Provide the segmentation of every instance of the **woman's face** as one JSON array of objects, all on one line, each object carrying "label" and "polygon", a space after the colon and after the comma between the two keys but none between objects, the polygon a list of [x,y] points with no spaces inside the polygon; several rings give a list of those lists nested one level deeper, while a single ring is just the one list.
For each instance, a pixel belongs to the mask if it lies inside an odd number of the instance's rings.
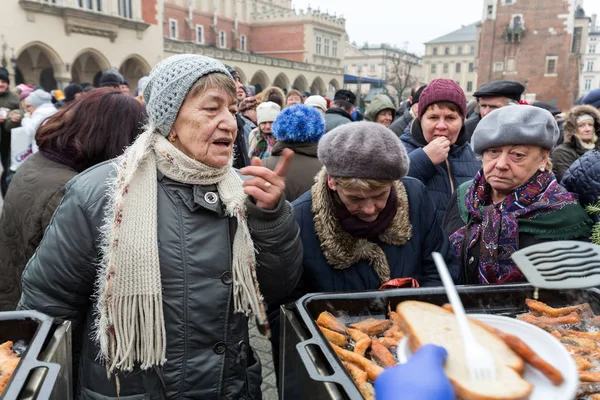
[{"label": "woman's face", "polygon": [[291,106],[297,104],[302,104],[302,99],[300,96],[294,95],[292,95],[287,98],[286,106]]},{"label": "woman's face", "polygon": [[421,125],[425,140],[429,143],[439,137],[445,137],[449,140],[451,144],[455,144],[463,124],[463,121],[460,113],[451,110],[447,108],[440,108],[436,103],[426,110],[421,119]]},{"label": "woman's face", "polygon": [[592,142],[595,135],[594,122],[593,120],[587,119],[578,124],[577,132],[577,136],[584,142]]},{"label": "woman's face", "polygon": [[387,187],[369,190],[364,190],[360,188],[343,188],[335,184],[335,180],[328,175],[328,185],[330,189],[336,191],[340,199],[350,214],[366,222],[374,222],[385,207],[391,192],[391,185]]},{"label": "woman's face", "polygon": [[549,154],[549,151],[538,146],[530,145],[507,145],[487,149],[483,153],[483,171],[487,182],[489,183],[493,190],[504,195],[508,195],[513,191],[527,182],[537,171],[546,166]]},{"label": "woman's face", "polygon": [[384,109],[377,114],[375,122],[379,123],[387,127],[389,127],[391,124],[393,120],[393,114],[392,110],[388,109]]},{"label": "woman's face", "polygon": [[211,88],[193,97],[188,95],[182,105],[170,135],[175,136],[174,145],[188,156],[209,166],[217,168],[227,165],[233,153],[233,147],[237,132],[237,125],[235,114],[237,109],[236,100],[228,92],[221,88]]}]

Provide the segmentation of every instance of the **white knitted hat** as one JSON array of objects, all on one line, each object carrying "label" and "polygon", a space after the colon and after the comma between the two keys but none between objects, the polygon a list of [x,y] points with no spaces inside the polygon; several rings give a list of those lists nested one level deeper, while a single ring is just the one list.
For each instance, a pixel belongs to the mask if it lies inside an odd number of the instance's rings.
[{"label": "white knitted hat", "polygon": [[152,70],[143,91],[143,97],[146,107],[149,123],[157,128],[161,135],[166,137],[169,133],[184,100],[193,84],[201,77],[210,73],[217,72],[231,76],[226,68],[221,62],[205,56],[188,54],[182,54],[169,57],[156,65]]},{"label": "white knitted hat", "polygon": [[304,104],[318,108],[325,112],[327,111],[327,103],[324,97],[323,97],[319,95],[312,95],[305,100]]},{"label": "white knitted hat", "polygon": [[281,110],[280,106],[273,102],[264,102],[259,104],[257,108],[257,121],[259,124],[265,122],[271,122],[275,121]]},{"label": "white knitted hat", "polygon": [[51,103],[52,98],[51,94],[41,89],[38,89],[25,98],[25,103],[37,107],[47,103]]}]

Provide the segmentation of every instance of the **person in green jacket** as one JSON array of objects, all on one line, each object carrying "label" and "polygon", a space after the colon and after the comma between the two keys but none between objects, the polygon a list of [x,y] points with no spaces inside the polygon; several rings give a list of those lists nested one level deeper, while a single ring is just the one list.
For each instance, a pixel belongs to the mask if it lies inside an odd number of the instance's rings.
[{"label": "person in green jacket", "polygon": [[374,96],[374,97],[365,115],[365,119],[368,121],[379,123],[387,127],[389,127],[394,119],[396,114],[396,110],[394,105],[391,100],[387,95],[382,94]]}]

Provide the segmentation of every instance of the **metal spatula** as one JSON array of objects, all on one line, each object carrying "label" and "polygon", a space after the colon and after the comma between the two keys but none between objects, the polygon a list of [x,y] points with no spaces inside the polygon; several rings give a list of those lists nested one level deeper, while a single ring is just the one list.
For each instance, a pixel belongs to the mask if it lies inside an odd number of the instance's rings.
[{"label": "metal spatula", "polygon": [[600,246],[590,243],[574,241],[559,241],[538,244],[515,252],[511,257],[523,274],[532,285],[538,288],[549,289],[576,289],[600,286]]}]

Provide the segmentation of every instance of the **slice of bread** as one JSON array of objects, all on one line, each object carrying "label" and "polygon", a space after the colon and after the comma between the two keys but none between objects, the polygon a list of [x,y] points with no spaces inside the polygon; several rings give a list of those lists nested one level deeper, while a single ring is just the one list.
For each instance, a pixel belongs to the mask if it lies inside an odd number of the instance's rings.
[{"label": "slice of bread", "polygon": [[404,332],[409,334],[409,346],[414,353],[424,344],[434,344],[444,347],[448,353],[445,369],[446,374],[454,386],[457,398],[467,400],[511,400],[528,399],[533,389],[532,385],[521,377],[525,366],[524,361],[507,346],[502,339],[471,322],[470,326],[477,341],[484,347],[490,351],[496,362],[496,369],[497,379],[493,381],[472,381],[466,363],[462,336],[454,314],[430,303],[414,301],[404,301],[398,305],[396,311],[399,315]]}]

